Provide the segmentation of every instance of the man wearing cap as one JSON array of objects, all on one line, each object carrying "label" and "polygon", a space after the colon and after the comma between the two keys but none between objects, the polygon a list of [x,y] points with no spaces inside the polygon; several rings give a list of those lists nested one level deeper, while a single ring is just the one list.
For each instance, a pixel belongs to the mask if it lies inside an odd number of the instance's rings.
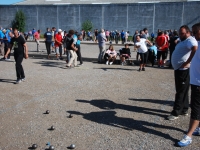
[{"label": "man wearing cap", "polygon": [[60,59],[62,59],[62,41],[63,39],[61,34],[62,30],[60,29],[58,29],[58,32],[55,36],[55,42],[56,56],[57,60],[59,60],[58,54],[60,54]]}]

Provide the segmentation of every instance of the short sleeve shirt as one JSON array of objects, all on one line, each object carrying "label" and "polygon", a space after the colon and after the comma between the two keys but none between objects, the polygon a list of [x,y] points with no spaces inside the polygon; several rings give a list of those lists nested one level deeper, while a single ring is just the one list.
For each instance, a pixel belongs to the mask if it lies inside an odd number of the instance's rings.
[{"label": "short sleeve shirt", "polygon": [[[191,60],[190,73],[190,84],[197,85],[195,86],[200,86],[200,47],[198,47],[197,51],[196,51],[194,56],[193,57],[192,62]],[[198,45],[200,45],[200,41],[198,41]]]},{"label": "short sleeve shirt", "polygon": [[174,69],[175,70],[176,70],[180,68],[184,62],[186,62],[189,57],[191,52],[191,48],[195,46],[198,46],[198,44],[196,40],[196,39],[191,36],[189,37],[185,40],[178,43],[175,48],[174,52],[172,53],[172,57],[171,62]]},{"label": "short sleeve shirt", "polygon": [[24,38],[20,35],[18,38],[13,37],[11,40],[11,45],[13,45],[14,51],[14,55],[17,55],[24,54],[24,46],[22,46],[26,43],[25,42]]},{"label": "short sleeve shirt", "polygon": [[[60,34],[56,34],[55,37],[56,40],[57,38],[57,41],[62,42],[62,35]],[[55,47],[59,47],[61,44],[55,41]]]},{"label": "short sleeve shirt", "polygon": [[52,42],[52,32],[49,31],[45,33],[44,36],[46,38],[46,42]]},{"label": "short sleeve shirt", "polygon": [[138,49],[139,54],[140,53],[144,53],[148,51],[146,44],[146,39],[142,38],[141,37],[140,42],[136,42],[136,46],[140,46]]},{"label": "short sleeve shirt", "polygon": [[37,32],[34,33],[35,39],[39,40],[40,38],[40,34]]}]

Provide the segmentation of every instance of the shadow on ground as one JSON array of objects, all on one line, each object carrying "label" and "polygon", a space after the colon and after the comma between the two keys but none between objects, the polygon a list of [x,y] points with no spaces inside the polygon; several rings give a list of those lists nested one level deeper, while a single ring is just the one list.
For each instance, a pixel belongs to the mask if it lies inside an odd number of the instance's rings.
[{"label": "shadow on ground", "polygon": [[94,122],[120,128],[127,130],[137,130],[142,132],[151,134],[165,138],[173,141],[177,141],[177,139],[175,139],[168,134],[160,131],[158,131],[154,128],[160,128],[157,130],[164,129],[173,130],[181,132],[185,132],[184,131],[180,129],[175,127],[162,125],[155,123],[157,121],[153,120],[150,120],[153,122],[149,122],[141,120],[136,120],[132,118],[130,118],[120,117],[116,116],[116,111],[113,110],[116,109],[121,109],[137,113],[141,113],[150,115],[154,115],[163,117],[166,116],[158,113],[168,113],[167,111],[155,109],[127,105],[114,103],[113,101],[105,99],[99,99],[97,100],[90,100],[92,101],[86,100],[75,100],[82,103],[87,103],[94,106],[104,110],[104,111],[93,112],[89,113],[84,113],[76,111],[67,111],[68,113],[76,115],[82,115],[84,119]]},{"label": "shadow on ground", "polygon": [[45,61],[33,62],[36,64],[40,64],[41,66],[50,67],[58,67],[59,68],[61,66],[66,66],[66,62],[61,60],[62,61],[56,61],[58,60],[54,61]]},{"label": "shadow on ground", "polygon": [[15,84],[16,80],[8,79],[0,79],[0,82],[3,82]]},{"label": "shadow on ground", "polygon": [[[138,69],[127,68],[123,68],[123,67],[122,65],[120,69],[119,67],[117,68],[109,68],[107,67],[103,68],[105,67],[99,68],[92,68],[95,69],[101,69],[105,71],[112,70],[119,70],[132,71],[136,70]],[[117,65],[117,64],[116,63],[116,65]],[[118,64],[118,66],[119,66],[119,65]],[[130,65],[130,67],[131,67],[131,66]]]},{"label": "shadow on ground", "polygon": [[144,102],[157,104],[161,104],[171,106],[173,106],[174,101],[166,100],[162,100],[148,99],[139,99],[133,98],[129,98],[129,100],[137,101],[140,102]]}]

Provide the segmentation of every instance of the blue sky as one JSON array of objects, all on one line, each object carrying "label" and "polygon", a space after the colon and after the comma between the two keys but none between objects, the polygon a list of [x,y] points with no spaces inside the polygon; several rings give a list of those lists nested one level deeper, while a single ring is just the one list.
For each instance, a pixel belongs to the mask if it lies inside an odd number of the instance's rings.
[{"label": "blue sky", "polygon": [[0,5],[8,5],[13,4],[24,0],[0,0]]}]

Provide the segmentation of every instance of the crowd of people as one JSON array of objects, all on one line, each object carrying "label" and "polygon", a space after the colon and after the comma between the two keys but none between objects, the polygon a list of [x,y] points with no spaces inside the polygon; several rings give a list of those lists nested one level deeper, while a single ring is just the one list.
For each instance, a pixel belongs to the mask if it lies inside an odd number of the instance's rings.
[{"label": "crowd of people", "polygon": [[[145,66],[148,59],[148,49],[152,52],[154,56],[157,55],[158,68],[163,68],[169,50],[170,54],[170,67],[174,68],[175,89],[176,91],[173,109],[167,119],[171,121],[177,119],[182,115],[188,115],[189,103],[189,85],[191,85],[191,112],[189,128],[185,136],[177,144],[182,147],[191,144],[192,140],[192,135],[200,135],[200,66],[200,22],[192,26],[192,32],[187,25],[182,25],[178,31],[163,31],[159,30],[156,39],[152,33],[149,37],[148,31],[146,28],[140,31],[136,31],[132,40],[137,51],[137,59],[141,62],[138,71],[145,71]],[[84,30],[82,33],[78,33],[73,30],[65,31],[64,32],[60,29],[56,30],[55,26],[52,29],[48,28],[44,35],[45,43],[49,60],[51,51],[55,51],[57,59],[62,59],[63,49],[64,47],[64,53],[67,54],[67,63],[66,67],[69,69],[77,66],[77,57],[79,58],[81,66],[83,64],[80,49],[80,43],[84,37]],[[10,59],[10,54],[12,47],[14,50],[14,57],[16,65],[17,84],[25,80],[25,74],[22,65],[23,58],[28,59],[28,49],[25,38],[16,27],[13,31],[11,27],[10,29],[0,29],[0,38],[1,42],[0,49],[1,55],[3,55],[3,59],[8,60]],[[99,50],[98,62],[102,64],[103,58],[106,60],[106,65],[112,65],[118,56],[112,44],[106,51],[106,43],[109,39],[110,34],[108,30],[101,29],[100,31],[96,30],[95,41],[98,42]],[[120,34],[124,39],[125,47],[121,49],[119,55],[122,65],[126,64],[125,60],[131,57],[130,48],[123,30]],[[32,38],[37,42],[37,51],[39,51],[40,39],[40,30],[34,32]],[[116,34],[110,39],[112,40],[116,39]]]}]

